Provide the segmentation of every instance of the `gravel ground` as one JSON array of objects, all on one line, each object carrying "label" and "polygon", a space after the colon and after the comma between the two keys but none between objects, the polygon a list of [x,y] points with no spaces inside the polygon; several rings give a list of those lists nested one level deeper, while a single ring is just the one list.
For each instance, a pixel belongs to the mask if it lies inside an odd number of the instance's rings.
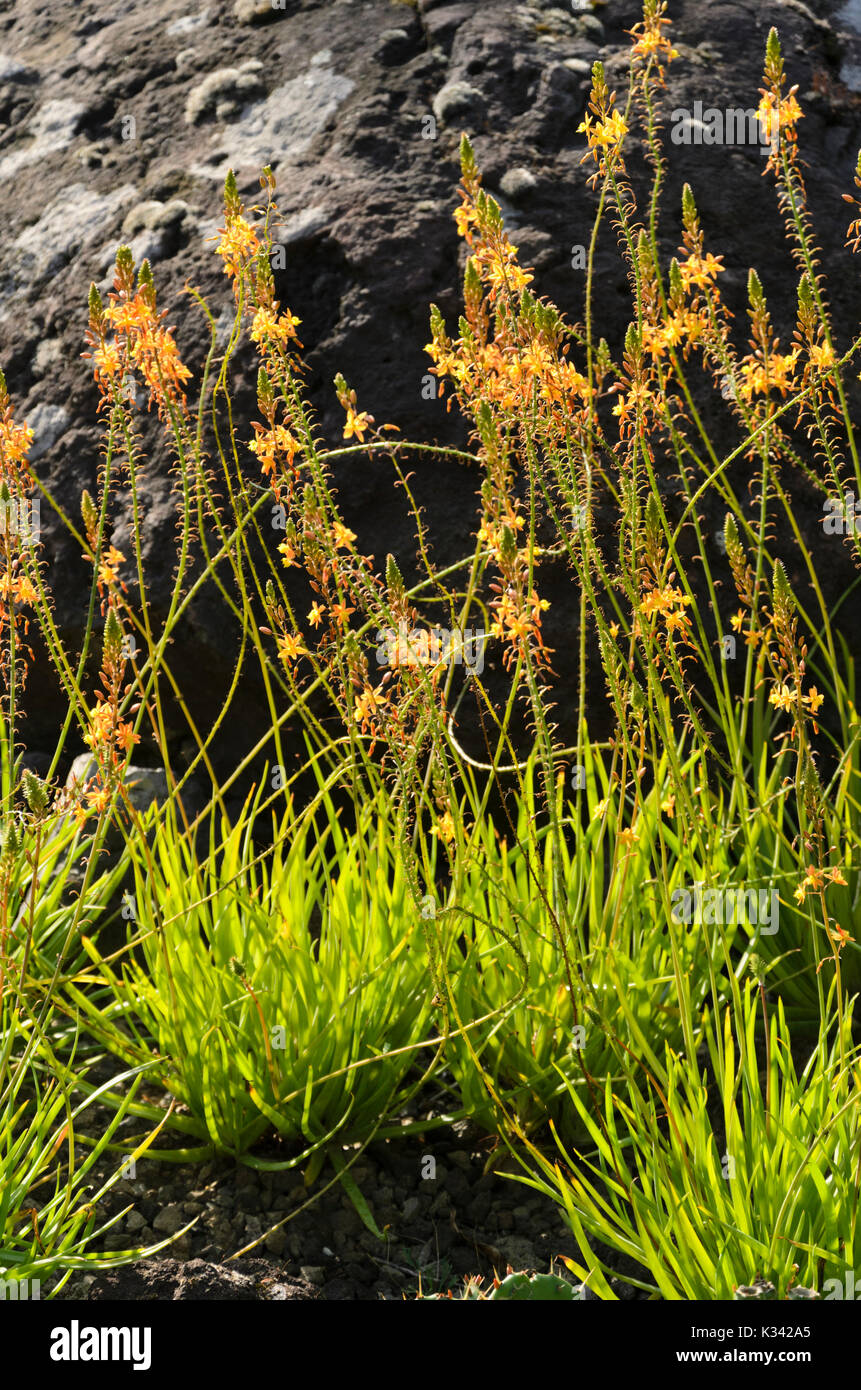
[{"label": "gravel ground", "polygon": [[[329,1166],[308,1190],[299,1171],[263,1172],[222,1161],[181,1165],[139,1159],[134,1176],[120,1181],[102,1206],[107,1215],[131,1208],[94,1248],[109,1252],[154,1244],[196,1222],[166,1250],[145,1260],[95,1276],[74,1276],[57,1297],[65,1299],[272,1299],[384,1300],[414,1297],[420,1285],[425,1293],[460,1289],[464,1276],[504,1274],[506,1269],[567,1272],[558,1257],[577,1254],[576,1243],[550,1200],[486,1166],[494,1144],[465,1121],[427,1134],[373,1143],[356,1161],[350,1171],[385,1238],[381,1241],[366,1227],[339,1181],[323,1190],[334,1174]],[[255,1249],[238,1259],[230,1258],[254,1241]],[[630,1297],[633,1291],[618,1283],[619,1297]],[[304,1210],[298,1210],[316,1193],[321,1194]],[[501,1165],[513,1172],[512,1159]]]}]

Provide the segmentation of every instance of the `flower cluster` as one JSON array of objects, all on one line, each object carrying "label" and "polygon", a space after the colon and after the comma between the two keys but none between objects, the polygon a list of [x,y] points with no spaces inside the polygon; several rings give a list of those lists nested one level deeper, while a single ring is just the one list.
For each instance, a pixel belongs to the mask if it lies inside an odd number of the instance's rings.
[{"label": "flower cluster", "polygon": [[161,419],[169,420],[171,409],[186,409],[185,384],[192,375],[181,359],[171,329],[162,325],[167,311],[157,312],[155,290],[148,263],[143,261],[135,286],[135,269],[130,249],[122,246],[117,253],[114,288],[110,294],[108,307],[104,308],[97,286],[91,285],[88,339],[93,349],[88,355],[93,362],[94,374],[102,399],[100,404],[125,402],[128,397],[128,385],[138,371],[149,388],[149,407],[155,404]]},{"label": "flower cluster", "polygon": [[691,597],[685,594],[675,585],[669,584],[662,587],[656,587],[647,592],[640,605],[640,611],[648,620],[659,614],[663,620],[667,633],[671,635],[680,635],[683,639],[690,633],[690,621],[685,610],[693,601]]},{"label": "flower cluster", "polygon": [[796,710],[800,701],[807,708],[811,715],[815,716],[824,701],[824,697],[815,687],[811,687],[807,695],[802,694],[783,681],[770,691],[768,699],[770,704],[785,712],[790,712]]},{"label": "flower cluster", "polygon": [[[81,824],[92,814],[101,814],[108,811],[122,785],[122,772],[131,751],[141,738],[121,712],[124,699],[132,689],[131,683],[124,686],[126,659],[122,625],[115,608],[112,604],[108,609],[105,623],[101,672],[102,690],[96,692],[96,704],[89,712],[83,739],[96,758],[100,774],[82,792],[81,798],[74,809],[75,816]],[[133,715],[140,707],[136,703],[128,712]]]},{"label": "flower cluster", "polygon": [[804,904],[808,891],[822,893],[829,882],[847,887],[847,882],[840,869],[821,869],[811,865],[807,867],[805,875],[801,882],[795,890],[793,895],[799,906]]},{"label": "flower cluster", "polygon": [[680,56],[663,29],[670,27],[671,21],[666,16],[667,4],[666,0],[646,0],[643,20],[633,26],[629,33],[634,40],[633,53],[634,62],[654,63],[661,81],[664,77],[663,62],[669,63]]},{"label": "flower cluster", "polygon": [[595,182],[598,178],[624,172],[622,149],[628,130],[627,119],[615,108],[615,93],[610,91],[605,78],[603,65],[597,61],[593,67],[592,89],[587,113],[577,132],[585,134],[588,147],[587,153],[581,157],[580,164],[594,158],[597,168],[589,182]]},{"label": "flower cluster", "polygon": [[[27,457],[33,438],[32,429],[15,421],[14,408],[8,393],[4,376],[0,371],[0,663],[5,672],[9,658],[10,643],[6,639],[10,632],[22,658],[33,656],[19,635],[19,626],[24,635],[28,631],[29,618],[20,612],[21,607],[32,607],[37,602],[38,592],[33,580],[37,573],[34,552],[34,538],[30,531],[29,522],[33,484],[29,471]],[[16,662],[17,679],[22,686],[27,673],[26,662],[22,659]]]}]

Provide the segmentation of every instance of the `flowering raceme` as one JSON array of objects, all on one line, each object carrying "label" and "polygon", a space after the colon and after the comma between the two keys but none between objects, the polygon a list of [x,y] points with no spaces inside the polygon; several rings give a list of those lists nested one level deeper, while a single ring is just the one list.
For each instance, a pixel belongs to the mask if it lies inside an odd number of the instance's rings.
[{"label": "flowering raceme", "polygon": [[665,17],[667,6],[666,0],[647,0],[644,9],[644,19],[627,32],[636,40],[632,51],[635,62],[656,62],[659,78],[663,81],[664,73],[661,59],[668,63],[680,56],[663,30],[671,25],[671,21]]}]

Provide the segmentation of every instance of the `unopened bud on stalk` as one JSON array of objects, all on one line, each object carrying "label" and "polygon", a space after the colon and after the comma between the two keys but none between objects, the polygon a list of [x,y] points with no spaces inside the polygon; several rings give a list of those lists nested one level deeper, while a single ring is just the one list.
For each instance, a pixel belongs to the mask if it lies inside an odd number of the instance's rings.
[{"label": "unopened bud on stalk", "polygon": [[258,370],[257,389],[258,402],[261,410],[268,418],[274,405],[274,391],[269,376],[262,366]]},{"label": "unopened bud on stalk", "polygon": [[104,665],[114,665],[120,659],[123,649],[123,632],[122,625],[114,608],[110,606],[106,617],[104,633],[103,653]]},{"label": "unopened bud on stalk", "polygon": [[386,579],[390,600],[394,602],[402,601],[405,596],[405,587],[403,578],[394,556],[389,552],[386,562]]},{"label": "unopened bud on stalk", "polygon": [[761,310],[765,308],[765,297],[763,287],[760,279],[755,269],[751,268],[749,272],[748,283],[748,294],[751,305],[754,310]]},{"label": "unopened bud on stalk", "polygon": [[0,852],[5,857],[13,857],[19,852],[21,844],[14,820],[9,818],[4,823],[0,832]]},{"label": "unopened bud on stalk", "polygon": [[92,535],[96,530],[98,523],[98,514],[92,498],[88,491],[84,490],[81,495],[81,513],[88,536]]},{"label": "unopened bud on stalk", "polygon": [[798,297],[799,313],[806,315],[810,314],[814,307],[814,300],[811,279],[806,271],[801,277],[798,288]]},{"label": "unopened bud on stalk", "polygon": [[792,620],[794,608],[794,598],[782,562],[778,559],[775,564],[773,586],[773,604],[775,624],[779,628],[787,628]]},{"label": "unopened bud on stalk", "polygon": [[130,246],[123,245],[118,248],[116,256],[116,267],[117,277],[127,283],[129,290],[133,282],[134,272],[134,258]]},{"label": "unopened bud on stalk", "polygon": [[517,542],[513,530],[507,525],[503,525],[501,533],[500,544],[500,555],[503,561],[511,563],[516,557],[517,551]]},{"label": "unopened bud on stalk", "polygon": [[104,323],[104,311],[102,299],[97,285],[93,282],[90,287],[88,301],[90,327],[96,332],[101,331]]},{"label": "unopened bud on stalk", "polygon": [[235,215],[239,212],[241,205],[235,175],[232,169],[228,171],[225,181],[224,192],[225,209],[228,215]]},{"label": "unopened bud on stalk", "polygon": [[683,188],[682,201],[683,221],[686,229],[691,230],[695,227],[697,220],[697,211],[693,193],[690,185],[686,183]]},{"label": "unopened bud on stalk", "polygon": [[26,769],[23,774],[22,781],[23,793],[29,809],[36,817],[42,819],[47,809],[49,800],[47,790],[43,782],[30,770]]},{"label": "unopened bud on stalk", "polygon": [[677,258],[673,257],[670,265],[669,278],[670,293],[673,300],[682,300],[684,293],[684,285],[679,264]]},{"label": "unopened bud on stalk", "polygon": [[466,133],[462,133],[460,148],[460,158],[462,174],[465,180],[475,176],[476,170],[475,158],[472,146]]}]

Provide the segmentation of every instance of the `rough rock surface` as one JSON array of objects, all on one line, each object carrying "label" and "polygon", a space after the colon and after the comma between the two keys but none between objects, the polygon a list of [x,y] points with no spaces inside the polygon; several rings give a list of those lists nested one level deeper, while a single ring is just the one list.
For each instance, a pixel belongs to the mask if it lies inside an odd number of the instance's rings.
[{"label": "rough rock surface", "polygon": [[[180,292],[187,281],[201,288],[219,312],[230,301],[226,281],[212,252],[224,172],[233,165],[245,196],[254,196],[260,164],[270,161],[278,177],[287,268],[277,276],[280,296],[303,320],[310,388],[326,434],[339,439],[341,417],[330,383],[339,368],[378,421],[392,421],[409,437],[452,442],[466,437],[461,422],[423,394],[428,301],[436,300],[450,319],[459,311],[459,247],[454,228],[459,130],[471,131],[487,186],[498,195],[523,258],[537,269],[537,286],[575,319],[581,316],[585,276],[572,266],[572,246],[587,241],[594,201],[580,165],[591,62],[601,57],[612,80],[622,84],[639,0],[609,0],[602,6],[445,0],[229,0],[131,0],[122,6],[91,0],[48,10],[40,0],[19,0],[0,14],[0,356],[21,415],[35,423],[40,476],[75,519],[82,488],[93,486],[100,455],[95,392],[82,352],[89,281],[108,283],[113,249],[123,239],[150,259],[184,357],[196,368],[203,355],[200,311]],[[790,81],[798,84],[806,113],[801,132],[825,269],[850,262],[842,247],[861,119],[852,85],[861,71],[858,38],[827,0],[677,0],[671,7],[679,59],[670,70],[666,106],[756,105],[767,28],[779,25]],[[744,325],[746,269],[758,263],[784,340],[792,336],[795,278],[759,149],[691,146],[672,150],[662,237],[668,257],[678,245],[680,184],[692,181],[711,248],[727,257],[723,284]],[[408,560],[413,533],[385,463],[351,464],[339,479],[348,519],[380,560],[390,548]],[[438,459],[416,465],[416,487],[441,559],[463,552],[472,523],[476,478],[469,469]],[[203,718],[236,647],[217,602],[199,603],[176,650],[177,671]],[[157,452],[145,485],[148,571],[155,599],[165,596],[171,579],[173,514],[165,455]],[[89,575],[74,544],[43,515],[47,559],[59,567],[58,622],[73,640]],[[630,311],[625,273],[608,230],[600,246],[601,331],[618,346]],[[31,747],[50,747],[59,702],[50,680],[30,684]],[[831,278],[831,301],[844,335],[858,320],[857,276],[847,272]],[[241,433],[254,412],[252,358],[245,355],[236,411]],[[261,709],[254,689],[240,696],[249,734]],[[564,675],[567,614],[559,603],[555,641]],[[113,540],[123,548],[127,499],[119,496]]]}]

